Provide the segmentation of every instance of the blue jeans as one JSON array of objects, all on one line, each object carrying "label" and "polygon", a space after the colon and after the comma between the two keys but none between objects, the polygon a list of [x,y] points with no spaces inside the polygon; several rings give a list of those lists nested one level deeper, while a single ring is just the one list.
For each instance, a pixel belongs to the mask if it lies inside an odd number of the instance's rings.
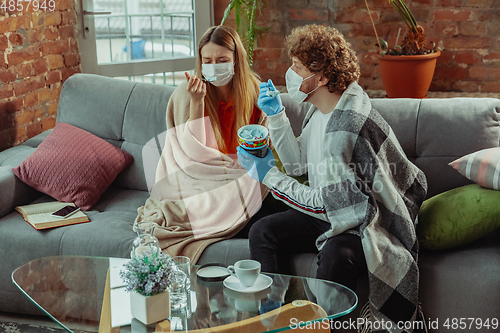
[{"label": "blue jeans", "polygon": [[[330,228],[330,223],[303,213],[294,209],[266,216],[253,223],[250,229],[249,238],[251,258],[261,262],[263,272],[287,274],[293,274],[291,258],[296,254],[303,253],[318,253],[315,243],[316,239]],[[367,274],[366,262],[360,238],[357,234],[343,233],[329,239],[319,253],[316,277],[322,279],[336,282],[355,290],[358,274]]]}]

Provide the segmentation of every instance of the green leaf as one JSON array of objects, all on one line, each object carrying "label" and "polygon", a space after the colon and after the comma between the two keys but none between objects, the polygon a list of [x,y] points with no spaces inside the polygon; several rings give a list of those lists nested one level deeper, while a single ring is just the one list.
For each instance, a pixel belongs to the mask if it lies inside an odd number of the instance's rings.
[{"label": "green leaf", "polygon": [[235,3],[235,1],[231,1],[228,5],[224,12],[224,15],[221,21],[221,24],[219,25],[223,25],[225,21],[230,15],[231,12],[234,7]]},{"label": "green leaf", "polygon": [[403,0],[390,0],[390,1],[396,9],[403,20],[404,22],[411,31],[416,32],[417,23],[413,15]]},{"label": "green leaf", "polygon": [[271,28],[263,28],[256,25],[256,20],[257,10],[260,14],[261,8],[261,2],[267,4],[267,0],[231,0],[225,10],[221,25],[225,23],[231,12],[233,9],[235,12],[235,16],[236,30],[240,36],[241,39],[249,58],[250,65],[253,65],[253,54],[255,42],[255,38],[258,34],[262,34]]},{"label": "green leaf", "polygon": [[388,42],[384,39],[379,39],[380,44],[381,48],[385,50],[389,48],[389,46]]},{"label": "green leaf", "polygon": [[413,15],[403,0],[398,0],[402,7],[408,20],[413,28],[416,30],[417,24],[415,19]]}]

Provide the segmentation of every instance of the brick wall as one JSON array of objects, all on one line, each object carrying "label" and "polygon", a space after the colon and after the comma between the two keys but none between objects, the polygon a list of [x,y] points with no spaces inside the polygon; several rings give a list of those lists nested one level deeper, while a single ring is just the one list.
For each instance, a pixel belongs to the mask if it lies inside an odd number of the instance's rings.
[{"label": "brick wall", "polygon": [[[406,0],[407,4],[427,33],[427,40],[442,46],[444,51],[438,62],[432,85],[430,90],[437,91],[482,92],[500,92],[500,0]],[[284,85],[284,74],[289,63],[287,56],[283,49],[283,39],[294,27],[310,23],[325,24],[333,26],[340,30],[352,44],[357,53],[361,63],[362,75],[360,82],[365,89],[383,89],[378,67],[376,38],[363,0],[268,0],[268,6],[264,10],[258,21],[261,26],[272,26],[271,31],[258,41],[255,53],[256,58],[254,68],[264,80],[272,77],[279,85]],[[392,46],[401,26],[403,36],[406,29],[399,16],[388,0],[368,0],[378,33],[382,38],[391,29],[389,41]],[[215,14],[215,24],[219,24],[228,0],[214,0]]]},{"label": "brick wall", "polygon": [[[76,0],[55,0],[55,11],[31,8],[23,11],[0,9],[0,150],[20,143],[54,126],[59,93],[63,82],[72,74],[81,70],[77,38]],[[427,31],[428,39],[441,44],[446,49],[439,59],[431,90],[439,91],[486,92],[500,92],[500,0],[406,0],[409,6]],[[294,27],[309,23],[328,24],[336,27],[344,33],[355,49],[361,62],[362,72],[361,84],[366,89],[384,89],[378,71],[374,33],[363,0],[269,0],[258,20],[259,25],[272,28],[256,44],[254,68],[264,80],[271,78],[279,85],[284,85],[284,74],[290,63],[283,46],[284,38]],[[379,34],[383,36],[391,29],[390,42],[394,41],[398,28],[404,26],[388,0],[368,0]],[[229,0],[214,0],[215,23],[219,24]]]},{"label": "brick wall", "polygon": [[[76,7],[76,0],[57,0],[53,2],[46,0],[47,9],[33,7],[27,8],[28,2],[18,2],[24,5],[23,11],[19,11],[7,2],[7,10],[0,8],[0,150],[19,144],[32,137],[54,126],[59,96],[62,84],[67,78],[76,72],[81,72],[78,42]],[[40,6],[44,2],[39,0]],[[49,9],[55,5],[54,10]],[[0,0],[1,5],[5,0]]]}]

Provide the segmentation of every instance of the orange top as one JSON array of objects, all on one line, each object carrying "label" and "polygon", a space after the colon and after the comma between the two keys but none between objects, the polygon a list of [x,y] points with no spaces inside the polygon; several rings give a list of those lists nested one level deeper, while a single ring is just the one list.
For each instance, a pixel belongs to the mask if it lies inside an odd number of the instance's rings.
[{"label": "orange top", "polygon": [[[229,142],[233,143],[233,146],[229,147],[229,151],[222,152],[228,154],[235,154],[237,153],[236,149],[238,145],[236,140],[232,139],[236,132],[234,131],[235,119],[235,113],[232,100],[227,101],[229,102],[220,101],[218,107],[219,118],[221,125],[221,131],[222,137],[225,142]],[[250,118],[250,124],[257,124],[261,113],[260,109],[256,106],[254,106],[253,114]]]}]

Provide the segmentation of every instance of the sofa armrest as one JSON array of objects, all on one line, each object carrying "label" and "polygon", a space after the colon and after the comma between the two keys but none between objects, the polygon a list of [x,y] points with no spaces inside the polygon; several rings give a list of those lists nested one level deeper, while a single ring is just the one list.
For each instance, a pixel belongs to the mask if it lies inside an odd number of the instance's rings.
[{"label": "sofa armrest", "polygon": [[27,146],[35,148],[37,148],[40,143],[52,132],[52,129],[49,129],[29,139],[22,143],[23,146]]},{"label": "sofa armrest", "polygon": [[42,196],[42,193],[34,189],[17,178],[12,171],[12,168],[17,166],[28,156],[35,150],[35,148],[23,145],[19,145],[0,152],[0,218],[12,212],[16,206],[28,204]]},{"label": "sofa armrest", "polygon": [[16,206],[28,204],[43,195],[36,190],[19,180],[12,172],[10,167],[0,167],[0,193],[3,193],[0,197],[0,218],[12,212]]}]

